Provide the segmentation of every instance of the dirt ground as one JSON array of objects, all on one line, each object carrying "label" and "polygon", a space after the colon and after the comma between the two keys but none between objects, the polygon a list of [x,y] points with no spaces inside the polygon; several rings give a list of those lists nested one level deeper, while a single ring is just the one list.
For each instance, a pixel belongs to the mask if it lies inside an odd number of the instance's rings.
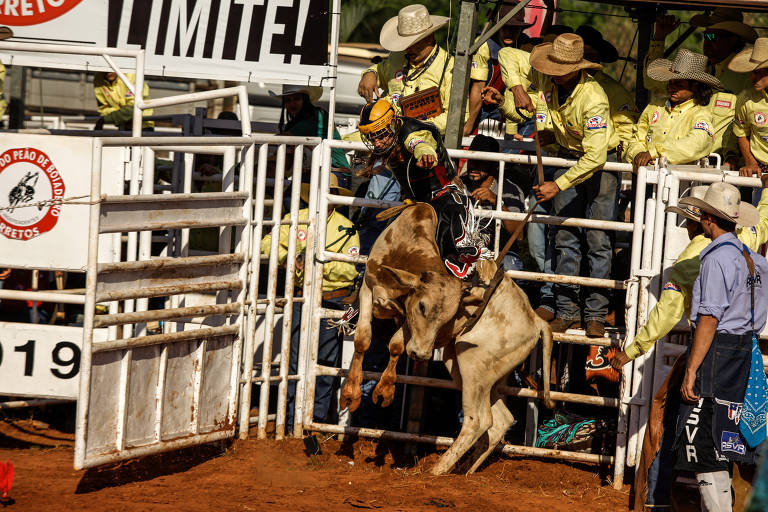
[{"label": "dirt ground", "polygon": [[0,419],[0,461],[13,461],[16,475],[9,499],[0,504],[1,511],[79,510],[140,511],[149,510],[172,511],[348,511],[361,510],[404,511],[462,510],[473,511],[618,511],[627,509],[629,501],[628,485],[623,491],[617,491],[607,484],[606,468],[582,464],[568,464],[545,460],[502,456],[494,457],[475,475],[429,476],[428,469],[440,453],[420,445],[416,454],[406,455],[401,445],[359,439],[345,443],[319,436],[322,454],[306,456],[303,441],[294,439],[282,441],[252,439],[194,448],[94,470],[73,471],[73,434],[59,431],[39,419]]}]

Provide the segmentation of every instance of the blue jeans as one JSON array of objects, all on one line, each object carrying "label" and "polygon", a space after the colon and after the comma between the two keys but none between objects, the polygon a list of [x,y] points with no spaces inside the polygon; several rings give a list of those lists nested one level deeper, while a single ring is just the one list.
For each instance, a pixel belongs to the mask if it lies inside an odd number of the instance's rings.
[{"label": "blue jeans", "polygon": [[[531,222],[527,226],[527,234],[529,251],[536,263],[540,272],[553,275],[554,259],[554,228],[549,225]],[[540,306],[553,312],[555,305],[553,288],[555,283],[549,282],[544,282],[540,289]],[[536,206],[534,213],[552,215],[552,201],[548,201]],[[555,169],[551,167],[543,167],[545,181],[553,181]],[[536,198],[533,194],[528,198],[529,208],[537,202]],[[537,173],[534,177],[534,185],[538,185],[538,176]]]},{"label": "blue jeans", "polygon": [[[555,235],[555,250],[557,255],[556,274],[577,277],[580,273],[583,245],[582,237],[585,238],[590,277],[608,279],[610,275],[612,256],[612,244],[609,232],[603,230],[568,227],[557,227]],[[585,182],[560,192],[553,199],[555,216],[582,218],[614,221],[617,214],[618,180],[616,174],[603,171],[598,171]],[[580,286],[557,284],[555,288],[557,312],[557,317],[567,320],[580,320]],[[596,288],[590,290],[585,300],[584,317],[586,321],[595,320],[604,323],[609,303],[609,293],[607,289]],[[558,169],[555,173],[555,179],[564,174],[569,169]]]},{"label": "blue jeans", "polygon": [[[321,319],[319,326],[319,343],[317,363],[325,366],[340,367],[341,363],[342,338],[337,329],[328,329],[327,319]],[[334,376],[316,376],[313,416],[314,421],[319,422],[326,421],[331,403],[334,380]],[[301,303],[294,303],[293,308],[289,369],[289,375],[295,375],[298,370],[298,357],[301,323]],[[291,427],[294,422],[296,382],[292,380],[288,382],[287,397],[286,428]],[[322,308],[342,310],[347,308],[341,302],[343,297],[322,301]]]}]

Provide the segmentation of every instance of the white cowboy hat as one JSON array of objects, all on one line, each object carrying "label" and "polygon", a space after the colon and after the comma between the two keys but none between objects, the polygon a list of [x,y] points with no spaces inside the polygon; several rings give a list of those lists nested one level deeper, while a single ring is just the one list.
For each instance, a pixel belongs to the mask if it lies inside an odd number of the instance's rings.
[{"label": "white cowboy hat", "polygon": [[380,34],[380,45],[390,51],[403,51],[418,41],[431,34],[447,24],[451,18],[442,16],[430,15],[426,7],[420,4],[413,4],[402,8],[396,17],[389,19],[382,28]]},{"label": "white cowboy hat", "polygon": [[758,38],[755,43],[753,48],[746,48],[733,57],[728,66],[730,70],[741,73],[745,73],[753,71],[757,69],[768,68],[768,38]]},{"label": "white cowboy hat", "polygon": [[[678,206],[669,206],[665,208],[665,213],[675,213],[688,219],[699,223],[701,219],[701,211],[698,207],[682,204],[678,201]],[[694,198],[703,199],[709,186],[702,185],[692,187],[688,197]]]},{"label": "white cowboy hat", "polygon": [[707,27],[705,31],[715,31],[715,30],[728,32],[738,36],[744,41],[748,43],[753,43],[757,37],[756,31],[751,27],[739,21],[722,21]]},{"label": "white cowboy hat", "polygon": [[684,207],[696,207],[702,211],[726,220],[736,223],[737,227],[750,227],[755,225],[761,220],[757,209],[750,204],[742,201],[739,190],[733,185],[723,182],[718,182],[709,186],[703,198],[689,197],[680,199],[678,204]]},{"label": "white cowboy hat", "polygon": [[674,61],[666,59],[656,59],[648,65],[647,74],[653,80],[664,82],[672,80],[692,80],[704,83],[716,89],[723,89],[722,83],[714,76],[706,72],[708,65],[708,59],[705,55],[693,52],[686,49],[680,49],[677,54]]},{"label": "white cowboy hat", "polygon": [[583,59],[584,49],[584,42],[581,36],[571,33],[565,33],[556,37],[552,43],[545,43],[535,46],[530,55],[529,60],[532,67],[543,74],[553,76],[562,76],[580,69],[602,69],[602,65]]},{"label": "white cowboy hat", "polygon": [[311,86],[289,85],[282,85],[282,93],[279,94],[269,90],[269,96],[275,96],[284,97],[289,95],[302,93],[307,95],[309,97],[310,103],[314,103],[318,101],[322,95],[324,89],[320,86]]}]

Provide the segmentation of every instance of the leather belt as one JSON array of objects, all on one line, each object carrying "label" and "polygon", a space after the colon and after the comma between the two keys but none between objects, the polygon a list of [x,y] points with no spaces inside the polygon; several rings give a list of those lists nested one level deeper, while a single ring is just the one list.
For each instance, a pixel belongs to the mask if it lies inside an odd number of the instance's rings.
[{"label": "leather belt", "polygon": [[[353,293],[354,287],[350,286],[343,288],[323,292],[322,297],[323,300],[330,300],[338,298],[346,297]],[[303,294],[303,290],[300,288],[296,288],[294,292],[294,297],[301,297]]]}]

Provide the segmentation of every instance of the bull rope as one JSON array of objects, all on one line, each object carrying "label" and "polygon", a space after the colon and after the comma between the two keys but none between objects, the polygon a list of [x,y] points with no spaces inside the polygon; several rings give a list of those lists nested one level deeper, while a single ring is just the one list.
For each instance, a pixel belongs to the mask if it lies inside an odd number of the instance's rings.
[{"label": "bull rope", "polygon": [[56,198],[13,206],[0,206],[0,211],[14,210],[19,208],[36,207],[42,210],[42,207],[66,204],[87,205],[91,205],[101,203],[103,200],[104,196],[94,201],[79,201],[77,200],[90,197],[90,195],[82,195],[80,196],[75,196],[64,198]]}]

